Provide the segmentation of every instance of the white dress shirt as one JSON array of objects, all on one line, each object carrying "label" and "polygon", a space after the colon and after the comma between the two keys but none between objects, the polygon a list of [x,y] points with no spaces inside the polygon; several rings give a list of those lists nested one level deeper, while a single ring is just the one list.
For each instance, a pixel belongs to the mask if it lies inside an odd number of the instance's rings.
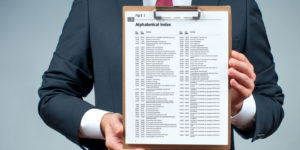
[{"label": "white dress shirt", "polygon": [[[93,108],[93,109],[88,110],[84,115],[81,121],[79,132],[79,136],[82,138],[99,139],[104,139],[103,135],[100,128],[100,124],[103,116],[104,115],[109,112],[107,111]],[[243,105],[239,113],[232,117],[231,118],[232,124],[236,126],[237,128],[242,129],[252,128],[252,123],[255,121],[256,107],[255,101],[252,95],[251,96],[244,100]],[[190,6],[192,1],[193,0],[173,0],[173,5],[176,6]],[[143,0],[143,5],[146,6],[155,6],[156,0]]]}]

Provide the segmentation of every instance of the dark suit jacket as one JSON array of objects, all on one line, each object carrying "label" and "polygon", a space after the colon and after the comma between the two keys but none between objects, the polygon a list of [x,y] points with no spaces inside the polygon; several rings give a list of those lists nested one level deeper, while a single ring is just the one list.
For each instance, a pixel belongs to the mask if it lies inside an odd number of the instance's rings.
[{"label": "dark suit jacket", "polygon": [[[64,26],[63,31],[49,67],[43,76],[43,82],[39,92],[40,97],[39,110],[40,115],[47,125],[59,132],[75,143],[91,148],[105,149],[104,141],[98,140],[79,139],[78,134],[81,119],[85,112],[92,108],[98,108],[114,112],[122,113],[122,6],[127,5],[143,5],[143,0],[74,0],[70,14]],[[255,83],[256,87],[253,93],[256,103],[256,120],[253,129],[245,131],[235,130],[245,138],[252,138],[253,141],[260,138],[264,138],[272,134],[279,126],[284,115],[282,107],[284,96],[281,89],[277,84],[278,77],[275,71],[275,67],[260,10],[254,0],[193,0],[191,5],[230,5],[232,10],[232,21],[233,49],[245,54],[252,64],[254,65],[257,76]],[[82,100],[92,89],[94,84],[95,92],[95,107]],[[232,149],[234,149],[234,144],[232,143]]]}]

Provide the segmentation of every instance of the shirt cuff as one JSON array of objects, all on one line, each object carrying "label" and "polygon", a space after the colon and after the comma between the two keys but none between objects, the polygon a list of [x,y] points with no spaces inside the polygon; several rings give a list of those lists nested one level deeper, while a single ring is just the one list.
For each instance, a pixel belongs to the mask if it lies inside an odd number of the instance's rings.
[{"label": "shirt cuff", "polygon": [[253,95],[249,96],[251,97],[246,98],[243,102],[242,108],[241,109],[239,113],[234,116],[231,117],[231,121],[234,126],[239,129],[244,130],[242,129],[247,129],[252,128],[253,124],[254,120],[255,122],[256,108],[256,104]]},{"label": "shirt cuff", "polygon": [[88,110],[83,116],[81,120],[79,132],[79,137],[81,138],[98,139],[104,139],[104,137],[101,130],[100,126],[102,118],[106,113],[110,113],[107,111],[106,111],[98,109],[93,108],[93,109]]}]

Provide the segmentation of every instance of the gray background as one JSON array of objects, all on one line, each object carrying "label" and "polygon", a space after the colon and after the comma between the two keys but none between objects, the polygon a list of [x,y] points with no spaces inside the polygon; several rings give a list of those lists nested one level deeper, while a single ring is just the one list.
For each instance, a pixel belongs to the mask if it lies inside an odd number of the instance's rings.
[{"label": "gray background", "polygon": [[[41,82],[41,76],[48,66],[62,29],[64,23],[71,8],[72,0],[0,0],[0,149],[3,150],[31,149],[35,150],[42,149],[46,150],[61,149],[80,149],[61,135],[48,127],[44,124],[38,115],[37,106],[39,99],[37,94],[37,90],[40,86]],[[300,140],[299,136],[300,110],[299,92],[295,91],[299,88],[300,82],[299,58],[300,50],[298,49],[300,41],[300,19],[299,14],[300,0],[257,0],[262,11],[273,53],[276,64],[276,68],[279,75],[279,83],[282,87],[286,96],[284,108],[286,114],[283,122],[277,132],[267,139],[257,141],[253,143],[249,140],[243,140],[237,135],[235,136],[236,146],[238,150],[251,150],[256,149],[271,150],[294,149],[298,147]],[[92,93],[86,98],[89,102],[93,103],[94,94]]]}]

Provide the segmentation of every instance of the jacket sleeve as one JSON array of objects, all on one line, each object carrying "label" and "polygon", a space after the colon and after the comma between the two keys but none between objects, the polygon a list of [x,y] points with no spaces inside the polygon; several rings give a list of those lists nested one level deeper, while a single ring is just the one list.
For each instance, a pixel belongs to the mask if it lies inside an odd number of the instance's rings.
[{"label": "jacket sleeve", "polygon": [[284,112],[282,107],[284,99],[284,95],[281,89],[277,83],[278,77],[275,71],[275,66],[271,52],[270,47],[268,40],[261,13],[255,0],[247,0],[247,28],[246,43],[244,53],[249,60],[254,66],[257,77],[255,83],[255,88],[253,94],[256,104],[256,113],[255,122],[251,130],[242,131],[235,128],[237,132],[245,138],[252,138],[252,142],[260,138],[265,138],[269,136],[276,131],[280,124],[284,116]]},{"label": "jacket sleeve", "polygon": [[38,91],[40,97],[40,101],[38,107],[39,114],[46,124],[59,132],[75,143],[79,144],[80,142],[78,135],[81,119],[85,112],[93,107],[92,105],[82,100],[82,97],[86,96],[91,90],[93,86],[93,80],[92,59],[89,40],[88,10],[87,0],[74,0],[71,11],[65,24],[56,49],[48,69],[45,73],[44,72],[42,85]]}]

